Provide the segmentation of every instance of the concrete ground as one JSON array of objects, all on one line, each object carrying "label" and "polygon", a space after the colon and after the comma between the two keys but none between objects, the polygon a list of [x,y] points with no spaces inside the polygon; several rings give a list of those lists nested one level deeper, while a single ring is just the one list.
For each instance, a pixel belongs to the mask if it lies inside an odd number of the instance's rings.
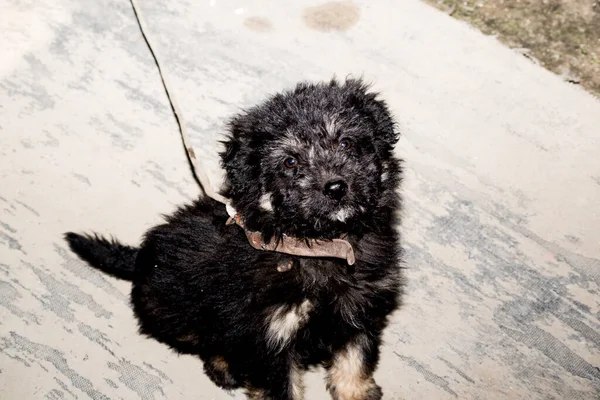
[{"label": "concrete ground", "polygon": [[[143,13],[192,135],[196,151],[204,159],[214,180],[218,182],[217,142],[227,116],[298,80],[365,75],[391,104],[403,135],[396,152],[405,159],[403,240],[406,250],[407,297],[386,333],[381,365],[376,376],[389,399],[598,399],[600,385],[600,101],[489,38],[417,0],[387,0],[328,3],[304,1],[141,0]],[[139,336],[127,299],[129,285],[92,271],[68,252],[60,236],[67,230],[98,230],[135,244],[145,229],[160,221],[160,215],[199,195],[158,75],[127,0],[58,0],[51,2],[4,0],[0,5],[0,347],[0,399],[226,399],[242,395],[224,393],[208,382],[196,358],[176,355],[162,345]],[[307,399],[327,399],[318,371],[309,375]]]}]

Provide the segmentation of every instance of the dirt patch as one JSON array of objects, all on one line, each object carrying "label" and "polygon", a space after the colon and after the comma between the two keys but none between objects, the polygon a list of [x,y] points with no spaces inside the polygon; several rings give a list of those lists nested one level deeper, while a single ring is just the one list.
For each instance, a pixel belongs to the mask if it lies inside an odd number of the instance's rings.
[{"label": "dirt patch", "polygon": [[341,2],[331,2],[323,4],[319,6],[306,8],[303,15],[304,21],[308,27],[322,32],[337,31],[346,31],[356,23],[359,19],[359,8],[350,1],[343,1]]},{"label": "dirt patch", "polygon": [[244,25],[249,29],[255,32],[263,33],[271,31],[273,27],[271,23],[268,19],[262,17],[255,16],[249,17],[244,20]]},{"label": "dirt patch", "polygon": [[501,42],[516,49],[524,55],[532,59],[572,83],[580,84],[595,95],[600,96],[600,0],[424,0],[459,19],[465,20],[487,34],[496,36]]}]

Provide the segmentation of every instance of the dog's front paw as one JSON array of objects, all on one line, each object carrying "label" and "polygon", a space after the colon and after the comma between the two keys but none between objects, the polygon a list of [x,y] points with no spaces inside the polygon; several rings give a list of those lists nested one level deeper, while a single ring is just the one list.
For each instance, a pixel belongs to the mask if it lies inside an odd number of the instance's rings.
[{"label": "dog's front paw", "polygon": [[376,384],[374,384],[367,392],[365,395],[364,400],[378,400],[382,399],[383,395],[383,393],[381,387]]},{"label": "dog's front paw", "polygon": [[375,383],[375,382],[372,378],[365,382],[359,382],[354,386],[344,386],[330,389],[333,400],[382,400],[383,394],[381,387]]},{"label": "dog's front paw", "polygon": [[336,386],[330,386],[329,390],[334,400],[381,400],[384,395],[380,386],[376,384],[374,380],[371,378],[365,381],[359,381],[347,382],[348,384]]}]

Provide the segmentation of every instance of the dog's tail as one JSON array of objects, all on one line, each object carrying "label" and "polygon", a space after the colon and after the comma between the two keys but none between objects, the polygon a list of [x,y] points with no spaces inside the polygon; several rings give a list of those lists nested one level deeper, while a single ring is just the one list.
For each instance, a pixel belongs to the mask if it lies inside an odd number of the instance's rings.
[{"label": "dog's tail", "polygon": [[98,235],[84,235],[68,232],[64,236],[69,245],[70,249],[90,265],[108,274],[118,278],[131,281],[133,277],[136,257],[138,252],[137,248],[124,245],[114,240],[109,240]]}]

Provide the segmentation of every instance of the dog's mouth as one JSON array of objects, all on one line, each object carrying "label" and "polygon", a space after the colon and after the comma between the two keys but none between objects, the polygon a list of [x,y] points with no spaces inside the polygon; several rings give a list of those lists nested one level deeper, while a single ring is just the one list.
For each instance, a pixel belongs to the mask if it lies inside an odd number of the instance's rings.
[{"label": "dog's mouth", "polygon": [[329,230],[347,229],[354,224],[357,219],[360,219],[368,212],[370,203],[366,197],[362,198],[355,195],[350,195],[345,198],[337,201],[316,196],[318,200],[303,209],[301,213],[309,224],[312,220],[315,230],[321,233],[325,233]]},{"label": "dog's mouth", "polygon": [[332,233],[336,234],[342,231],[346,232],[353,227],[355,223],[366,211],[366,207],[349,204],[339,204],[334,207],[325,207],[311,215],[308,219],[308,222],[312,220],[314,229],[318,235],[328,236]]},{"label": "dog's mouth", "polygon": [[346,206],[342,206],[337,209],[337,210],[330,213],[329,218],[333,221],[342,222],[340,223],[345,223],[349,220],[348,219],[354,216],[355,212],[353,208]]}]

